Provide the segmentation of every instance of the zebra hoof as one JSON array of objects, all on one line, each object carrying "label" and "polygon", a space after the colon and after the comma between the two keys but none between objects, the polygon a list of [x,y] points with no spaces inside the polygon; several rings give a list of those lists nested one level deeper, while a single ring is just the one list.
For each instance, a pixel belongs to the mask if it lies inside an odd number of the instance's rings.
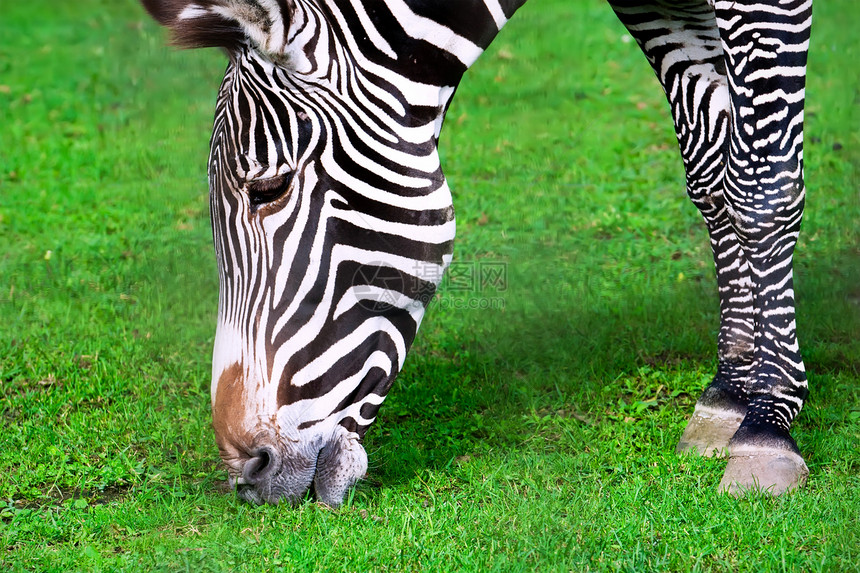
[{"label": "zebra hoof", "polygon": [[727,457],[729,441],[738,429],[743,419],[743,414],[733,411],[714,408],[697,404],[695,409],[682,435],[676,448],[676,452],[680,454],[690,452],[709,457]]},{"label": "zebra hoof", "polygon": [[801,456],[788,450],[766,453],[731,453],[727,467],[718,488],[718,492],[741,497],[752,491],[759,490],[775,496],[794,490],[805,485],[809,471]]}]

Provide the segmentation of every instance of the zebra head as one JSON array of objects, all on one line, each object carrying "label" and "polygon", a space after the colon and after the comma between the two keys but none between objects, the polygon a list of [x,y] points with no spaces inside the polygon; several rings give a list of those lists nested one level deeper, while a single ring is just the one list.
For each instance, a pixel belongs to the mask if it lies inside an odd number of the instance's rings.
[{"label": "zebra head", "polygon": [[142,0],[149,12],[173,32],[174,43],[186,47],[220,46],[230,58],[217,100],[209,163],[211,219],[220,277],[219,311],[211,380],[213,424],[221,456],[239,496],[256,503],[300,500],[312,485],[319,500],[335,506],[367,469],[367,456],[360,442],[405,359],[426,308],[451,257],[455,226],[451,196],[439,164],[437,142],[443,115],[461,75],[497,32],[496,20],[489,18],[490,28],[469,40],[411,10],[403,0],[344,2],[330,0]]}]

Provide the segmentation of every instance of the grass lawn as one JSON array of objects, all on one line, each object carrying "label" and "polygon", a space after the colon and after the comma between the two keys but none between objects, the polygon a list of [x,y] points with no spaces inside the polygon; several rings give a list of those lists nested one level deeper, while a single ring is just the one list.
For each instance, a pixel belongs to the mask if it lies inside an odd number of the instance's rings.
[{"label": "grass lawn", "polygon": [[367,438],[370,474],[338,511],[310,502],[297,508],[249,506],[227,492],[210,425],[208,380],[217,301],[217,276],[209,228],[205,165],[215,95],[226,60],[219,51],[177,52],[164,47],[164,35],[131,0],[32,0],[0,3],[0,422],[0,569],[14,571],[450,571],[859,571],[860,557],[860,86],[857,0],[817,0],[809,69],[806,144],[807,213],[795,261],[799,332],[812,396],[795,423],[794,434],[811,471],[807,488],[776,500],[758,495],[739,500],[715,494],[725,462],[673,454],[685,420],[716,367],[717,297],[705,228],[688,199],[667,107],[649,66],[602,0],[531,0],[465,78],[448,116],[440,146],[458,212],[457,280],[448,279],[426,319],[404,369]]}]

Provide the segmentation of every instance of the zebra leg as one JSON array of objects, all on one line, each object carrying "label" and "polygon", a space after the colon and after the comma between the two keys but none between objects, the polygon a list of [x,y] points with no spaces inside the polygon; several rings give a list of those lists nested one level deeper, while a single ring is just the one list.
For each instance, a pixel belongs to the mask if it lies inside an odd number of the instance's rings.
[{"label": "zebra leg", "polygon": [[753,361],[754,323],[751,310],[752,300],[750,269],[744,250],[730,222],[723,190],[728,141],[731,122],[725,59],[713,9],[705,0],[667,5],[656,2],[614,0],[611,5],[638,43],[654,69],[668,99],[686,172],[687,192],[705,220],[716,267],[720,307],[720,328],[718,338],[718,368],[714,379],[701,396],[677,447],[678,452],[691,451],[706,455],[725,455],[731,438],[739,427],[747,411],[748,397],[745,387]]},{"label": "zebra leg", "polygon": [[795,333],[792,256],[799,229],[805,195],[802,177],[802,112],[811,0],[789,0],[776,7],[747,1],[706,0],[678,2],[614,0],[612,4],[653,65],[669,98],[688,177],[688,191],[708,224],[717,270],[721,307],[718,374],[700,399],[678,449],[710,453],[725,447],[728,435],[729,462],[719,489],[736,495],[756,486],[776,494],[804,485],[808,470],[788,430],[808,391]]},{"label": "zebra leg", "polygon": [[796,337],[795,308],[792,274],[792,258],[799,231],[805,197],[802,157],[803,115],[806,63],[811,20],[812,0],[783,0],[778,3],[758,3],[753,0],[716,0],[715,12],[726,57],[732,125],[724,187],[729,217],[750,264],[752,283],[752,308],[755,324],[753,363],[746,390],[749,397],[747,413],[729,445],[730,460],[719,489],[738,495],[755,486],[776,494],[804,485],[808,470],[788,430],[808,393],[805,371]]}]

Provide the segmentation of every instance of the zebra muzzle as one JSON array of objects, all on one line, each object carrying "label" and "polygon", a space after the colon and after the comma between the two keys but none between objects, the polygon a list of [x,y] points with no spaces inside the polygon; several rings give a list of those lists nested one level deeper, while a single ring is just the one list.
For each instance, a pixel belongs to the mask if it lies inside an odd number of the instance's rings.
[{"label": "zebra muzzle", "polygon": [[356,434],[337,426],[333,436],[320,448],[310,448],[311,452],[282,452],[271,446],[265,446],[255,449],[244,463],[239,476],[230,480],[239,498],[257,505],[266,503],[295,505],[304,499],[311,488],[317,501],[333,507],[340,505],[350,487],[363,477],[367,468],[367,455]]}]

